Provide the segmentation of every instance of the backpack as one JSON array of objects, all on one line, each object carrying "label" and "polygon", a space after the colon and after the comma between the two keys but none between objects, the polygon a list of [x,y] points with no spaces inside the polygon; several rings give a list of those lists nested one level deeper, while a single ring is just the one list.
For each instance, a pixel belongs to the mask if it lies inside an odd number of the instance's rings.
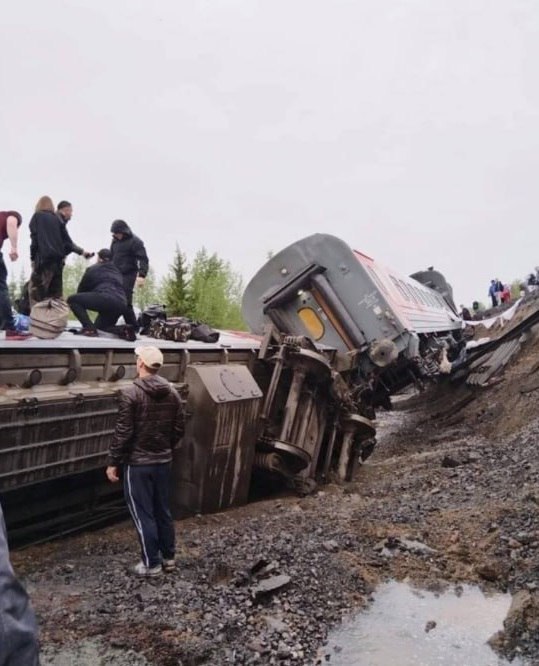
[{"label": "backpack", "polygon": [[42,339],[52,339],[58,337],[64,330],[67,324],[69,313],[69,308],[66,302],[60,299],[52,298],[34,304],[30,313],[30,333],[35,336]]},{"label": "backpack", "polygon": [[190,320],[184,317],[174,317],[167,320],[155,319],[150,323],[147,335],[154,338],[162,340],[169,340],[179,342],[185,342],[190,338],[192,329]]},{"label": "backpack", "polygon": [[157,304],[152,304],[145,309],[140,315],[137,322],[142,335],[149,335],[150,325],[156,320],[166,320],[167,316],[165,306]]}]

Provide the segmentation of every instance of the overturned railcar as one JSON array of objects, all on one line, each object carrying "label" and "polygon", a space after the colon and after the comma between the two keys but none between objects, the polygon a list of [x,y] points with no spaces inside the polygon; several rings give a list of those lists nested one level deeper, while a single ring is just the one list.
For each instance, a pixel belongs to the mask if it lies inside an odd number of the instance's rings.
[{"label": "overturned railcar", "polygon": [[[353,250],[338,238],[324,234],[315,234],[291,245],[273,257],[255,276],[247,286],[243,301],[243,314],[252,330],[260,334],[269,323],[290,335],[307,335],[317,343],[331,346],[348,359],[347,364],[354,369],[354,381],[370,393],[373,406],[386,403],[388,396],[413,381],[421,382],[425,378],[439,373],[446,355],[453,356],[461,347],[462,322],[455,311],[452,299],[443,297],[443,290],[433,289],[415,279],[401,276],[361,252]],[[451,289],[440,274],[436,273],[442,279],[448,295]]]},{"label": "overturned railcar", "polygon": [[[254,334],[223,333],[218,343],[179,343],[140,339],[137,344],[157,344],[164,353],[163,375],[178,387],[185,399],[189,418],[185,436],[175,455],[172,493],[174,515],[214,511],[246,502],[254,479],[261,484],[286,483],[304,492],[328,478],[351,479],[357,464],[371,452],[375,442],[374,408],[387,403],[391,394],[413,381],[419,383],[442,372],[446,357],[458,349],[461,323],[452,306],[436,289],[400,276],[332,236],[318,234],[296,242],[269,260],[249,283],[244,296],[243,313]],[[54,341],[0,341],[0,493],[9,520],[22,523],[75,506],[91,506],[116,489],[104,482],[103,469],[116,417],[118,390],[135,376],[134,344],[107,337],[88,339],[66,332]]]}]

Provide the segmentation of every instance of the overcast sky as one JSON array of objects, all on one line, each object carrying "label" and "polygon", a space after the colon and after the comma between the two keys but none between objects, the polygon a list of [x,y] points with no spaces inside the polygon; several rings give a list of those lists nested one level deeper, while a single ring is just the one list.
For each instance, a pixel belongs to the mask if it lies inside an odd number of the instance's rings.
[{"label": "overcast sky", "polygon": [[[76,212],[70,226],[73,239],[90,250],[109,245],[111,220],[123,217],[146,243],[151,263],[159,274],[165,273],[177,242],[190,258],[203,245],[227,259],[248,280],[264,262],[267,254],[313,232],[331,233],[387,265],[407,274],[432,264],[444,272],[455,289],[457,303],[485,299],[490,277],[512,280],[539,265],[539,2],[532,0],[160,0],[21,0],[4,5],[1,18],[0,209],[19,208],[27,222],[40,194],[72,200]],[[28,256],[28,230],[22,228],[21,253]]]}]

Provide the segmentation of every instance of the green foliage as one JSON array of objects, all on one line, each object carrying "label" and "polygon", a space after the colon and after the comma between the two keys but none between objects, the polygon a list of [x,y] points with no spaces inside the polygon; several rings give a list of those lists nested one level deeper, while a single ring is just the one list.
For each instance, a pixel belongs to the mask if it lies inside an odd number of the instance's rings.
[{"label": "green foliage", "polygon": [[173,263],[170,267],[168,275],[164,278],[162,290],[163,296],[163,301],[166,305],[168,315],[172,316],[185,315],[188,309],[188,284],[189,286],[188,273],[189,269],[185,255],[181,252],[178,246],[176,247]]},{"label": "green foliage", "polygon": [[511,299],[516,299],[520,298],[523,281],[517,279],[512,282],[510,286],[511,295]]},{"label": "green foliage", "polygon": [[12,275],[11,279],[8,284],[8,290],[10,299],[12,304],[14,303],[15,299],[18,299],[21,295],[23,291],[24,286],[27,281],[25,274],[24,267],[20,272],[18,280]]},{"label": "green foliage", "polygon": [[[229,262],[224,261],[215,253],[210,255],[204,247],[198,251],[190,266],[186,257],[177,246],[167,275],[160,282],[157,278],[154,269],[150,268],[143,287],[135,287],[133,296],[134,305],[142,311],[151,304],[166,303],[168,316],[182,315],[208,324],[213,327],[236,330],[246,330],[241,313],[241,300],[243,289],[241,276],[233,270]],[[67,262],[63,272],[65,297],[76,292],[83,274],[90,263],[79,256]]]},{"label": "green foliage", "polygon": [[140,287],[135,286],[133,296],[134,305],[142,311],[148,306],[152,304],[162,303],[161,287],[156,278],[155,271],[150,267],[143,285]]},{"label": "green foliage", "polygon": [[63,272],[63,290],[64,298],[77,292],[78,286],[85,270],[92,264],[82,257],[77,255],[66,262]]},{"label": "green foliage", "polygon": [[198,251],[190,267],[185,256],[177,246],[174,259],[169,271],[163,282],[163,295],[168,315],[181,315],[204,322],[214,327],[244,330],[245,326],[241,314],[242,281],[240,276],[233,271],[229,263],[223,260],[215,253],[210,255],[204,247]]}]

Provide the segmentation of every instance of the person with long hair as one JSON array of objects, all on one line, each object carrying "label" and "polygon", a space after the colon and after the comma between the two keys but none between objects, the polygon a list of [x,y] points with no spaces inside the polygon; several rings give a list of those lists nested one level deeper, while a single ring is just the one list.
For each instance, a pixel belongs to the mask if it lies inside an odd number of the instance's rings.
[{"label": "person with long hair", "polygon": [[48,196],[42,196],[36,204],[35,212],[30,221],[30,254],[32,265],[29,291],[30,305],[48,298],[63,298],[63,269],[66,256],[73,251],[73,243],[67,232],[65,225],[55,212],[55,208],[52,199]]}]

